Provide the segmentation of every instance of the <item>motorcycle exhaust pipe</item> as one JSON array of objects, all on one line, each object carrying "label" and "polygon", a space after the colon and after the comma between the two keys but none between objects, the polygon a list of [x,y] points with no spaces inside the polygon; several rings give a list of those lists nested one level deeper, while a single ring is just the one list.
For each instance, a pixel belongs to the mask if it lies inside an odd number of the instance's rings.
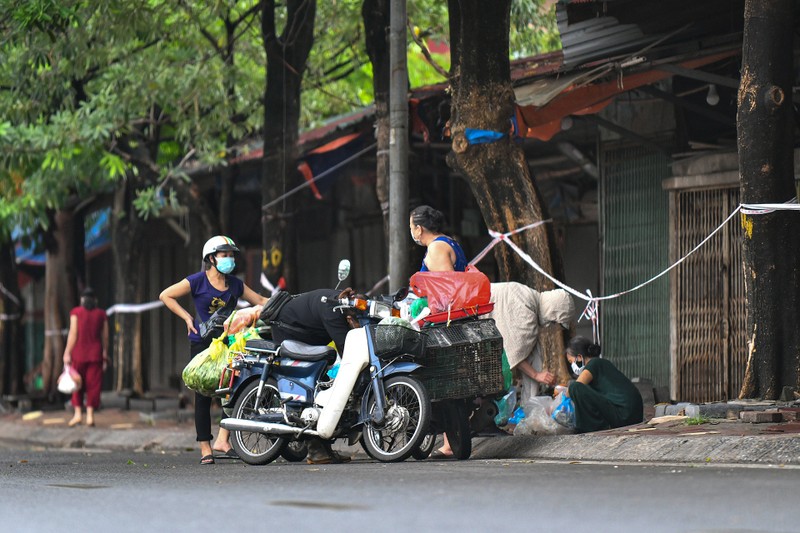
[{"label": "motorcycle exhaust pipe", "polygon": [[301,434],[309,436],[319,436],[318,432],[314,430],[295,427],[283,424],[231,418],[227,418],[220,421],[220,427],[232,431],[239,431],[254,432],[269,435],[297,435]]}]

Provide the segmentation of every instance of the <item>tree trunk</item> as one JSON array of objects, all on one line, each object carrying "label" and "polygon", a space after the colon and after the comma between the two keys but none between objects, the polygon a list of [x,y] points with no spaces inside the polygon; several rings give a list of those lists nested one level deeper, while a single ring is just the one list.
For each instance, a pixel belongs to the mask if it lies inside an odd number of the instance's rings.
[{"label": "tree trunk", "polygon": [[365,0],[362,7],[362,14],[365,30],[365,42],[366,50],[372,64],[377,146],[376,151],[376,195],[382,210],[385,235],[388,241],[389,187],[389,145],[390,133],[389,110],[390,62],[388,36],[390,21],[390,4],[388,0]]},{"label": "tree trunk", "polygon": [[[114,196],[114,213],[125,215],[112,217],[112,250],[115,278],[115,302],[135,303],[140,301],[139,281],[142,273],[142,223],[131,204],[135,194],[135,180],[131,178],[120,182]],[[142,371],[141,334],[141,315],[137,313],[118,313],[113,316],[111,325],[114,329],[114,351],[115,391],[129,390],[141,395],[144,391],[144,383]],[[140,169],[140,173],[147,173],[145,169]]]},{"label": "tree trunk", "polygon": [[[742,66],[737,118],[740,174],[740,194],[742,203],[781,203],[794,197],[792,98],[793,0],[747,0],[745,4]],[[741,221],[744,229],[743,262],[747,316],[746,322],[748,349],[747,366],[740,397],[774,399],[780,395],[783,386],[799,386],[798,366],[800,302],[797,251],[790,243],[796,240],[800,227],[797,215],[780,211],[763,215],[742,214]]]},{"label": "tree trunk", "polygon": [[[452,150],[448,155],[448,164],[467,178],[488,227],[503,233],[549,217],[532,178],[523,152],[508,135],[496,142],[469,145],[465,136],[466,127],[510,133],[515,101],[510,78],[509,47],[510,0],[483,2],[479,0],[450,0],[452,110],[451,117]],[[544,225],[512,237],[513,241],[546,271],[558,279],[563,279],[563,269],[556,246],[552,226]],[[502,243],[495,247],[495,254],[502,279],[519,281],[541,291],[554,288],[552,283],[537,273],[507,246]],[[564,361],[564,333],[549,327],[540,337],[546,369],[557,372],[562,381],[568,379]]]},{"label": "tree trunk", "polygon": [[44,391],[50,401],[56,398],[57,379],[63,367],[63,357],[69,325],[69,311],[78,304],[77,283],[78,275],[75,269],[77,255],[83,254],[83,216],[77,216],[70,210],[60,210],[53,214],[51,227],[45,238],[46,252],[44,309],[45,340],[42,367],[42,376]]},{"label": "tree trunk", "polygon": [[[313,36],[316,2],[312,0],[287,0],[286,5],[286,17],[282,35],[277,35],[276,18],[276,1],[266,0],[262,8],[262,33],[267,59],[265,100],[264,151],[262,170],[262,204],[265,205],[280,197],[299,183],[296,167],[302,78],[313,41]],[[274,286],[283,277],[289,289],[296,285],[294,264],[292,208],[294,201],[291,197],[262,212],[262,233],[263,249],[262,270]]]},{"label": "tree trunk", "polygon": [[24,392],[23,375],[24,375],[25,345],[22,324],[22,318],[25,312],[24,303],[19,291],[16,263],[13,243],[10,239],[0,247],[0,395],[16,395]]}]

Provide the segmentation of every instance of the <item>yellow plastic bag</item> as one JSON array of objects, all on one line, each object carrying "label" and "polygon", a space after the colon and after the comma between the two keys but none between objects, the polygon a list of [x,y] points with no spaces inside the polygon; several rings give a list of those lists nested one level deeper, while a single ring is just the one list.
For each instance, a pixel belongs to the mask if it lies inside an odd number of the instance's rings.
[{"label": "yellow plastic bag", "polygon": [[225,333],[217,338],[213,339],[210,346],[198,354],[187,364],[182,373],[182,377],[187,387],[192,390],[206,396],[212,397],[216,395],[216,391],[219,387],[220,376],[229,363],[229,348],[224,344]]},{"label": "yellow plastic bag", "polygon": [[261,339],[255,326],[258,316],[255,316],[252,320],[252,325],[248,328],[242,331],[229,335],[229,350],[231,353],[244,352],[247,340],[256,339]]}]

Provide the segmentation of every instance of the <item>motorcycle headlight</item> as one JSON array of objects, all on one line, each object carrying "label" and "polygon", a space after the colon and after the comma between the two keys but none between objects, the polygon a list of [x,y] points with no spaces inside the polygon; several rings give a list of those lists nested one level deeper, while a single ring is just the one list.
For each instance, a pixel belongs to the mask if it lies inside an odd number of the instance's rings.
[{"label": "motorcycle headlight", "polygon": [[392,316],[392,307],[389,305],[381,302],[373,301],[371,307],[370,311],[370,315],[381,318],[386,318]]}]

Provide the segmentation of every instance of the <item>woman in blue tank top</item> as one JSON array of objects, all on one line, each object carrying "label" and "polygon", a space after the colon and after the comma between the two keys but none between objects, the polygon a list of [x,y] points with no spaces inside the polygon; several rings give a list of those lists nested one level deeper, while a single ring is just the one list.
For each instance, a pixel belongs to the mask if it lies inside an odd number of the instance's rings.
[{"label": "woman in blue tank top", "polygon": [[[460,245],[452,238],[443,234],[445,223],[444,215],[439,211],[429,206],[423,205],[412,210],[410,214],[410,229],[412,238],[417,245],[426,246],[427,252],[423,260],[420,271],[429,271],[433,272],[442,271],[465,271],[468,265],[468,261]],[[443,446],[431,454],[431,459],[451,459],[455,457],[446,435],[443,433]]]},{"label": "woman in blue tank top", "polygon": [[465,271],[468,264],[466,257],[460,245],[452,238],[443,234],[445,221],[444,216],[441,212],[429,206],[423,205],[412,210],[410,214],[410,228],[411,236],[415,243],[427,247],[427,252],[423,260],[420,271]]}]

